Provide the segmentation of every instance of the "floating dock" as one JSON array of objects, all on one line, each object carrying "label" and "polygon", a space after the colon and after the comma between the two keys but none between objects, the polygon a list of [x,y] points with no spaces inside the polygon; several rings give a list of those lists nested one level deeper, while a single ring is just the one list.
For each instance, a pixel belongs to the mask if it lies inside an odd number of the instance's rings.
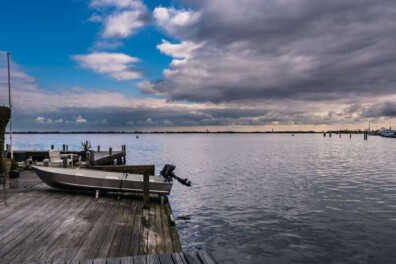
[{"label": "floating dock", "polygon": [[170,217],[172,212],[168,202],[162,203],[158,200],[152,199],[149,210],[144,210],[141,196],[132,194],[122,194],[110,193],[101,195],[100,199],[95,199],[92,192],[82,192],[58,190],[50,187],[41,182],[34,172],[23,172],[19,181],[19,189],[7,189],[7,207],[2,192],[0,196],[0,264],[23,263],[139,263],[216,263],[210,255],[204,252],[194,253],[183,253],[176,228]]}]

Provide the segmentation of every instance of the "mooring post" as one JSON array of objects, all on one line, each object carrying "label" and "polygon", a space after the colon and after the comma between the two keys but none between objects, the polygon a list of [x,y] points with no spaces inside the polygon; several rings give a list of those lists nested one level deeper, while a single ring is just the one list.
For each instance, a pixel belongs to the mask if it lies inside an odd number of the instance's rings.
[{"label": "mooring post", "polygon": [[341,138],[341,132],[339,135],[339,138]]},{"label": "mooring post", "polygon": [[68,151],[68,145],[66,145],[66,151]]},{"label": "mooring post", "polygon": [[65,151],[66,151],[66,145],[64,143],[62,146],[62,150]]},{"label": "mooring post", "polygon": [[144,209],[148,209],[149,207],[149,175],[146,171],[143,176],[143,207]]},{"label": "mooring post", "polygon": [[62,156],[63,164],[63,168],[67,168],[67,164],[68,166],[67,161],[67,156],[63,157]]},{"label": "mooring post", "polygon": [[54,150],[54,145],[51,145],[51,150]]},{"label": "mooring post", "polygon": [[329,132],[329,137],[331,137],[331,132]]},{"label": "mooring post", "polygon": [[97,152],[100,152],[100,145],[98,145],[97,148]]},{"label": "mooring post", "polygon": [[352,133],[350,133],[350,140],[352,137]]},{"label": "mooring post", "polygon": [[109,151],[109,155],[112,155],[112,148],[110,146]]},{"label": "mooring post", "polygon": [[323,132],[323,137],[326,137],[326,132]]},{"label": "mooring post", "polygon": [[98,199],[99,197],[99,190],[96,190],[95,193],[95,199]]}]

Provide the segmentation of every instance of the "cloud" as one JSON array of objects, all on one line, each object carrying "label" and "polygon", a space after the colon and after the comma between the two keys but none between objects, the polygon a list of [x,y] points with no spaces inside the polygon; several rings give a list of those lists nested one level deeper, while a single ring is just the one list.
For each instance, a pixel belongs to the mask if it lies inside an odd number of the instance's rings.
[{"label": "cloud", "polygon": [[141,73],[133,68],[133,64],[139,61],[138,59],[122,53],[108,53],[103,52],[99,53],[93,53],[86,55],[75,55],[71,57],[83,67],[94,71],[101,74],[105,74],[119,81],[126,80],[130,80],[137,79],[142,77]]},{"label": "cloud", "polygon": [[[136,33],[138,29],[147,24],[149,19],[148,9],[141,1],[135,0],[92,0],[89,6],[97,11],[89,18],[89,21],[103,24],[103,28],[101,34],[100,45],[95,45],[95,48],[102,48],[110,45],[111,42],[115,39],[124,39]],[[103,44],[109,42],[109,44],[105,45]]]},{"label": "cloud", "polygon": [[162,40],[162,43],[157,45],[157,48],[163,53],[176,59],[188,59],[192,57],[196,51],[204,45],[203,43],[196,43],[189,41],[184,41],[179,44],[173,44],[165,40]]},{"label": "cloud", "polygon": [[34,120],[38,123],[44,123],[45,119],[46,118],[40,116],[38,117]]},{"label": "cloud", "polygon": [[108,38],[113,38],[111,37],[120,38],[125,38],[131,36],[136,30],[144,25],[145,21],[141,18],[142,14],[141,11],[132,10],[130,11],[125,11],[113,14],[106,18],[103,33],[103,37]]},{"label": "cloud", "polygon": [[87,123],[87,120],[80,115],[79,116],[75,118],[75,123],[80,124]]},{"label": "cloud", "polygon": [[184,33],[184,29],[198,22],[201,16],[200,12],[196,12],[191,10],[183,10],[185,9],[178,10],[173,8],[156,7],[153,12],[153,17],[155,22],[157,26],[161,28],[170,34],[178,34],[182,30]]},{"label": "cloud", "polygon": [[[280,104],[290,100],[294,102],[328,102],[341,102],[349,98],[360,101],[365,98],[394,95],[396,79],[394,72],[396,67],[395,28],[396,2],[389,0],[380,1],[358,0],[345,1],[339,0],[323,2],[308,0],[285,1],[271,0],[245,0],[241,1],[231,0],[191,0],[187,2],[195,7],[195,11],[160,7],[155,9],[153,16],[158,25],[171,37],[179,40],[181,44],[160,43],[157,48],[172,58],[189,56],[188,51],[185,55],[177,49],[184,43],[206,43],[194,51],[187,60],[174,60],[164,72],[163,79],[151,83],[152,92],[167,96],[171,100],[185,100],[195,102],[225,103],[246,101],[275,100]],[[176,19],[182,13],[184,18]]]}]

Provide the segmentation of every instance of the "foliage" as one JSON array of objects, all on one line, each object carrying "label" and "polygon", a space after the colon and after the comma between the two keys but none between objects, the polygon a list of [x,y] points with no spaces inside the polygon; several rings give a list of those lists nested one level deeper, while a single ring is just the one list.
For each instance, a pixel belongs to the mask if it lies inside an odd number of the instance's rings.
[{"label": "foliage", "polygon": [[87,139],[85,142],[81,142],[81,143],[83,150],[83,151],[87,151],[91,150],[91,144]]},{"label": "foliage", "polygon": [[8,123],[11,116],[11,109],[8,107],[4,106],[0,106],[0,173],[4,173],[5,166],[4,165],[4,151],[5,137],[5,133],[6,127]]}]

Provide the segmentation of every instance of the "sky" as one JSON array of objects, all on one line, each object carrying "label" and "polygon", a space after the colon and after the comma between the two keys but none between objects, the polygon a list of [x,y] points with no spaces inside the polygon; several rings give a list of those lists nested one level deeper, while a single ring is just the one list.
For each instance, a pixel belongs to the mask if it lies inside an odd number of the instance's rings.
[{"label": "sky", "polygon": [[13,126],[15,131],[155,131],[245,131],[358,129],[387,127],[396,125],[396,0],[334,0],[330,1],[318,0],[145,0],[19,0],[7,1],[1,0],[0,17],[0,105],[8,105],[7,66],[5,52],[11,52],[11,78],[13,109]]}]

